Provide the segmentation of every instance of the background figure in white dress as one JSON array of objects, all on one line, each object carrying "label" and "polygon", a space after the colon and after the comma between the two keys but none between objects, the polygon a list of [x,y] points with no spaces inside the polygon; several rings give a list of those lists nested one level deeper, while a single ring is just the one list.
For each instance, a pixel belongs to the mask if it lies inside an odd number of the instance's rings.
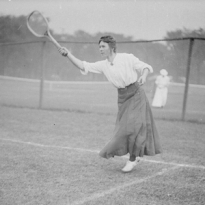
[{"label": "background figure in white dress", "polygon": [[168,73],[165,69],[161,69],[163,70],[160,70],[160,75],[157,77],[155,82],[156,86],[155,94],[153,99],[152,106],[155,107],[162,108],[166,105],[168,92],[168,86],[170,82],[170,77],[169,79]]}]

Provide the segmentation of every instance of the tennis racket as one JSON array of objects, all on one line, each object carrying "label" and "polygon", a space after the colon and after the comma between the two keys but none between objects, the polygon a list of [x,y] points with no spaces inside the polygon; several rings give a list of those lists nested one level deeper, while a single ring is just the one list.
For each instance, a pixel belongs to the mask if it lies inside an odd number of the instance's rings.
[{"label": "tennis racket", "polygon": [[27,26],[28,28],[31,32],[33,34],[37,37],[44,37],[48,38],[59,50],[61,47],[61,46],[53,37],[50,33],[49,28],[48,21],[46,19],[40,12],[35,10],[28,15],[27,20]]}]

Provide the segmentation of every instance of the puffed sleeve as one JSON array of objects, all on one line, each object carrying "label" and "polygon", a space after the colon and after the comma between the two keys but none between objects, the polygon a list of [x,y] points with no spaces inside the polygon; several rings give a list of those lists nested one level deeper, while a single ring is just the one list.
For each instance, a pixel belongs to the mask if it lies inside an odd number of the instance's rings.
[{"label": "puffed sleeve", "polygon": [[87,75],[88,73],[89,72],[101,74],[103,71],[104,64],[103,61],[98,61],[94,63],[90,63],[85,61],[83,61],[83,64],[84,70],[80,70],[83,75]]},{"label": "puffed sleeve", "polygon": [[142,61],[141,61],[136,57],[132,54],[131,55],[131,56],[133,64],[134,69],[137,70],[142,74],[143,70],[146,68],[148,68],[151,74],[152,72],[153,74],[153,70],[152,66],[148,65],[150,64],[145,63]]}]

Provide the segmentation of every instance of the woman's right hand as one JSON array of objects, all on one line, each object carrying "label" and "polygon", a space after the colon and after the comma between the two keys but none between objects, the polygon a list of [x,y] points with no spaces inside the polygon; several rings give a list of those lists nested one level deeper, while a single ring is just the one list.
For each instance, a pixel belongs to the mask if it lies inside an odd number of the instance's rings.
[{"label": "woman's right hand", "polygon": [[69,52],[67,48],[63,47],[59,48],[58,50],[61,54],[61,55],[66,57],[67,56]]},{"label": "woman's right hand", "polygon": [[77,58],[73,55],[72,54],[68,49],[64,47],[60,47],[59,49],[58,47],[58,50],[61,54],[62,55],[66,57],[68,57],[68,58],[75,66],[81,70],[84,70],[83,62],[79,59]]}]

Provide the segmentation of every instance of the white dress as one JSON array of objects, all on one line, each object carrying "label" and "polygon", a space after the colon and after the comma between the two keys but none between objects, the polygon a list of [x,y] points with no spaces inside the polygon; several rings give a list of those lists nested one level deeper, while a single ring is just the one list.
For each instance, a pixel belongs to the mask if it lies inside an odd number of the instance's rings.
[{"label": "white dress", "polygon": [[154,97],[152,102],[152,106],[155,107],[164,107],[166,105],[168,92],[168,88],[167,88],[169,84],[170,80],[171,79],[167,76],[163,76],[162,75],[158,76],[155,82],[156,86],[157,86],[156,89]]}]

